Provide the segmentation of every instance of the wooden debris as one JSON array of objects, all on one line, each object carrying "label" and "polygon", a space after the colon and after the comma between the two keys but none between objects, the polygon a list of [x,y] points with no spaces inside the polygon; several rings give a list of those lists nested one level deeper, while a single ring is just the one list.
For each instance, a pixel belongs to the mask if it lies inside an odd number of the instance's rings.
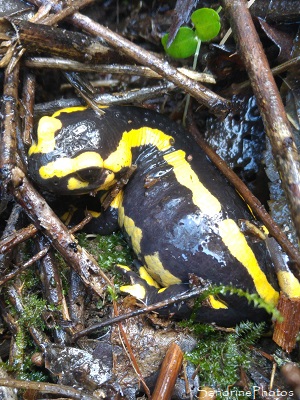
[{"label": "wooden debris", "polygon": [[181,368],[183,359],[183,354],[181,349],[174,341],[170,346],[163,361],[159,376],[157,381],[156,386],[152,395],[152,400],[167,400],[171,399],[172,394],[178,374]]},{"label": "wooden debris", "polygon": [[273,339],[276,343],[286,351],[291,352],[295,346],[298,333],[300,329],[300,299],[294,299],[289,297],[283,293],[281,293],[277,307],[281,314],[290,316],[282,321],[276,321],[274,330]]}]

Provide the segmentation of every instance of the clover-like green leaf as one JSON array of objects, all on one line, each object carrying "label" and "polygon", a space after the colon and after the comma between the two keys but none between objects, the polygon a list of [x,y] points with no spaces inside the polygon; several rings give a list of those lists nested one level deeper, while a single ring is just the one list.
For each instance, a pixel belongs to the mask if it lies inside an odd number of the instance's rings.
[{"label": "clover-like green leaf", "polygon": [[194,30],[188,27],[181,27],[178,32],[174,40],[168,48],[167,45],[169,34],[165,34],[162,38],[161,41],[165,51],[167,54],[174,58],[185,58],[189,57],[195,53],[197,46],[197,36]]},{"label": "clover-like green leaf", "polygon": [[197,10],[191,15],[191,19],[195,27],[196,33],[200,40],[204,42],[209,41],[218,35],[221,26],[220,23],[220,18],[218,13],[212,9],[208,8],[202,8]]}]

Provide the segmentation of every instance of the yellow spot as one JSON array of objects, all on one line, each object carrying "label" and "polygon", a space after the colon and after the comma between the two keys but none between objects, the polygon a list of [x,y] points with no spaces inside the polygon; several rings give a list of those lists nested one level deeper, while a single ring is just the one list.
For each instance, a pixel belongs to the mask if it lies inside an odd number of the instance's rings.
[{"label": "yellow spot", "polygon": [[181,280],[172,274],[166,269],[164,267],[159,257],[159,253],[155,252],[154,254],[144,256],[146,267],[150,275],[162,286],[167,287],[173,284],[177,284],[181,283]]},{"label": "yellow spot", "polygon": [[118,267],[126,271],[130,272],[131,270],[128,266],[121,264],[117,264]]},{"label": "yellow spot", "polygon": [[277,276],[280,288],[289,298],[299,298],[300,296],[300,284],[298,280],[291,272],[292,271],[279,271],[278,273],[277,271]]},{"label": "yellow spot", "polygon": [[246,205],[253,218],[253,219],[257,219],[256,218],[253,212],[251,207],[250,206],[245,200],[245,199],[242,195],[237,189],[236,192],[240,197],[241,197],[243,201]]},{"label": "yellow spot", "polygon": [[163,151],[169,149],[173,140],[172,137],[157,129],[153,129],[148,127],[143,127],[139,129],[134,129],[127,132],[127,131],[124,132],[120,141],[118,147],[104,162],[104,167],[113,171],[114,172],[120,171],[124,167],[131,166],[132,162],[132,155],[131,150],[135,147],[139,147],[145,145],[151,145],[155,146],[158,150]]},{"label": "yellow spot", "polygon": [[198,206],[202,213],[211,216],[218,214],[221,210],[221,205],[217,198],[213,196],[207,188],[200,182],[198,177],[192,169],[190,165],[185,158],[186,154],[183,150],[178,150],[174,152],[166,155],[165,154],[164,158],[168,164],[173,166],[173,170],[177,180],[180,184],[191,190],[193,203]]},{"label": "yellow spot", "polygon": [[124,228],[126,232],[129,236],[131,240],[132,247],[134,251],[137,255],[141,253],[141,249],[142,231],[140,228],[135,226],[135,224],[134,220],[124,214],[124,207],[120,206],[119,209],[119,216],[118,214],[119,225]]},{"label": "yellow spot", "polygon": [[66,211],[61,217],[60,215],[61,222],[62,220],[65,224],[70,218],[70,211]]},{"label": "yellow spot", "polygon": [[52,117],[56,117],[60,116],[61,113],[71,113],[79,111],[83,111],[87,109],[87,107],[85,106],[77,106],[75,107],[67,107],[59,110],[55,112],[52,116]]},{"label": "yellow spot", "polygon": [[145,299],[146,295],[146,291],[144,287],[142,285],[138,284],[135,284],[131,285],[124,285],[120,287],[120,291],[130,294],[136,298],[140,300],[141,300]]},{"label": "yellow spot", "polygon": [[226,309],[228,308],[226,304],[223,302],[217,299],[212,295],[209,295],[208,298],[208,300],[212,308],[217,309]]},{"label": "yellow spot", "polygon": [[232,255],[245,267],[252,278],[253,281],[258,294],[268,303],[276,305],[278,301],[279,295],[277,291],[272,286],[268,281],[266,276],[259,266],[256,258],[252,250],[248,244],[244,236],[239,229],[236,223],[231,219],[220,221],[219,226],[219,233],[224,243],[227,247]]},{"label": "yellow spot", "polygon": [[145,267],[140,267],[139,270],[139,274],[141,278],[145,280],[148,284],[148,285],[153,286],[157,288],[161,288],[160,287],[157,283],[150,275],[146,270]]},{"label": "yellow spot", "polygon": [[29,156],[35,153],[40,153],[45,154],[50,152],[54,150],[55,146],[55,133],[62,128],[62,124],[60,120],[52,117],[45,116],[40,119],[38,126],[37,133],[37,143],[33,143],[29,150]]},{"label": "yellow spot", "polygon": [[68,181],[67,187],[69,191],[70,190],[82,189],[86,188],[89,184],[88,182],[79,180],[77,178],[71,177]]},{"label": "yellow spot", "polygon": [[70,174],[75,173],[80,170],[86,168],[96,167],[103,168],[103,160],[99,154],[95,152],[85,152],[74,158],[60,158],[45,165],[41,167],[39,171],[40,175],[43,179],[48,179],[54,177],[64,177]]},{"label": "yellow spot", "polygon": [[122,202],[123,198],[123,192],[121,192],[123,191],[119,192],[115,198],[114,198],[110,204],[110,207],[118,209],[120,206]]},{"label": "yellow spot", "polygon": [[166,288],[162,288],[158,290],[158,293],[162,293],[163,292],[168,288],[164,287]]},{"label": "yellow spot", "polygon": [[[97,189],[97,191],[100,190],[106,190],[110,189],[112,185],[116,183],[115,177],[114,173],[110,173],[110,174],[106,176],[104,183],[100,185]],[[91,181],[90,183],[92,183]]]},{"label": "yellow spot", "polygon": [[91,215],[93,218],[99,218],[101,214],[101,212],[97,212],[92,210],[88,210],[88,211]]}]

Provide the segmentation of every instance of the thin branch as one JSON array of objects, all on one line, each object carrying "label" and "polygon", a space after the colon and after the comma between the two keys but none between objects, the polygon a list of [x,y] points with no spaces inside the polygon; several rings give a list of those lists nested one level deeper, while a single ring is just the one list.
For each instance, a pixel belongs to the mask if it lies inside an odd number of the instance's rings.
[{"label": "thin branch", "polygon": [[12,379],[0,378],[0,386],[4,386],[18,389],[29,390],[33,390],[38,391],[42,393],[50,393],[74,399],[85,400],[98,400],[100,398],[84,394],[82,391],[74,389],[73,387],[48,383],[40,382],[34,382],[18,380]]},{"label": "thin branch", "polygon": [[[225,115],[229,112],[230,104],[228,100],[223,98],[199,83],[189,78],[180,72],[166,61],[161,59],[152,53],[147,51],[141,47],[117,34],[109,29],[76,11],[68,20],[73,23],[76,27],[85,31],[92,35],[101,37],[110,45],[121,52],[121,53],[150,68],[166,79],[172,82],[187,92],[199,102],[209,108],[212,113],[219,115]],[[50,3],[55,11],[59,12],[60,8],[54,2],[45,0],[32,0],[30,1],[38,6]]]},{"label": "thin branch", "polygon": [[[36,68],[59,69],[65,71],[88,72],[97,72],[103,74],[115,74],[141,76],[149,78],[161,79],[161,76],[148,67],[133,65],[109,64],[97,64],[91,63],[91,64],[79,62],[74,60],[49,57],[27,57],[25,60],[25,66],[32,68]],[[205,83],[213,84],[217,83],[215,79],[210,73],[203,73],[184,68],[178,68],[178,71],[194,80]]]},{"label": "thin branch", "polygon": [[72,338],[73,342],[77,341],[80,337],[87,335],[99,329],[103,329],[104,327],[112,325],[120,322],[129,318],[136,317],[136,316],[152,312],[167,306],[177,303],[183,302],[199,296],[203,294],[209,287],[209,284],[205,284],[205,285],[201,287],[197,287],[187,291],[187,292],[162,301],[142,308],[125,314],[120,315],[100,323],[91,326],[83,330],[76,333]]}]

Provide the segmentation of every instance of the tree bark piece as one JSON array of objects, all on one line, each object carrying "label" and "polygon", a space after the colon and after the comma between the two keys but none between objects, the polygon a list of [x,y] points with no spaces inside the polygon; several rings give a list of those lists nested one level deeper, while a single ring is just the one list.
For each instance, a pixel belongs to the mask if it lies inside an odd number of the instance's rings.
[{"label": "tree bark piece", "polygon": [[292,218],[299,241],[300,239],[300,188],[299,157],[293,136],[277,86],[273,77],[264,51],[258,35],[255,29],[250,13],[244,0],[222,0],[225,11],[230,19],[230,23],[237,43],[239,53],[246,67],[264,124],[266,132],[270,140],[274,156],[282,181],[284,189],[288,199]]},{"label": "tree bark piece", "polygon": [[7,194],[7,186],[11,178],[11,170],[16,164],[16,141],[17,121],[16,114],[17,116],[18,92],[19,74],[20,66],[18,62],[11,71],[9,67],[5,68],[4,80],[3,103],[2,109],[3,121],[3,128],[1,129],[0,144],[0,178],[1,198],[3,195],[3,199]]},{"label": "tree bark piece", "polygon": [[274,343],[275,342],[287,352],[290,353],[294,348],[296,344],[296,341],[300,326],[300,300],[297,298],[290,298],[283,293],[281,293],[277,307],[283,316],[288,314],[289,318],[286,318],[282,321],[276,321],[273,336]]}]

